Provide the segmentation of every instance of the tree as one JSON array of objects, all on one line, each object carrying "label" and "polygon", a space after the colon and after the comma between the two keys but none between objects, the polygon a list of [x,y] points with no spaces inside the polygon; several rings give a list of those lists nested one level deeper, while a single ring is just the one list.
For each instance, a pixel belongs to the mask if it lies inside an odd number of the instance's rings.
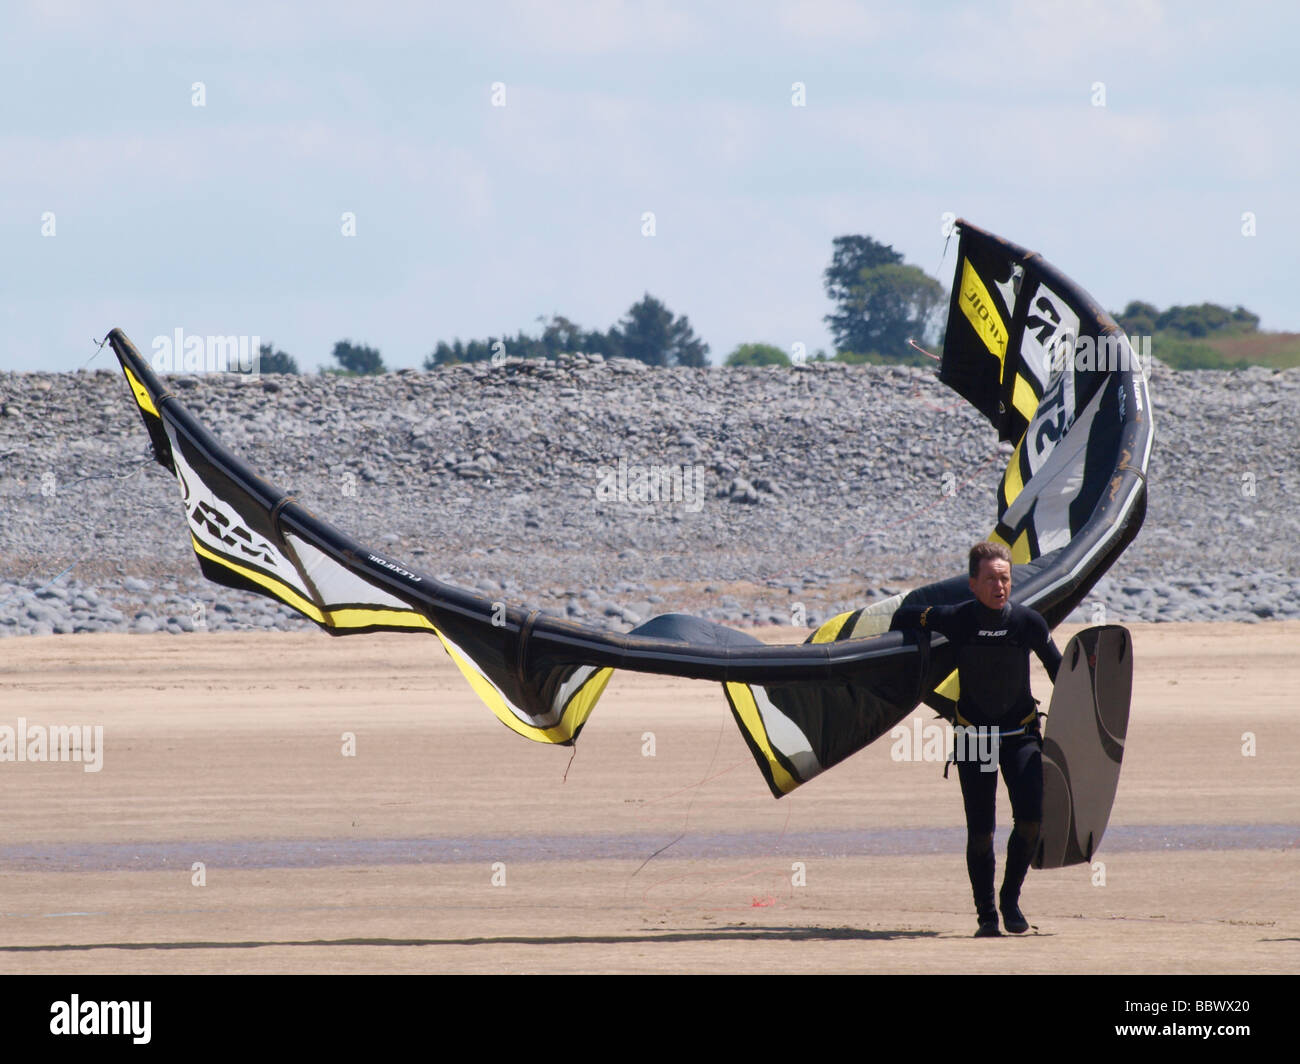
[{"label": "tree", "polygon": [[1172,306],[1162,312],[1152,304],[1132,300],[1115,319],[1129,336],[1153,335],[1167,332],[1175,339],[1199,339],[1217,335],[1237,335],[1257,332],[1260,318],[1240,305],[1233,310],[1220,305],[1205,303],[1198,305]]},{"label": "tree", "polygon": [[454,346],[444,341],[439,341],[433,352],[425,357],[423,364],[424,370],[432,370],[442,366],[458,364],[463,361],[463,344],[457,337]]},{"label": "tree", "polygon": [[282,351],[274,350],[272,343],[262,343],[259,349],[259,359],[258,368],[260,373],[275,373],[298,374],[300,371],[293,357]]},{"label": "tree", "polygon": [[1116,321],[1129,336],[1152,335],[1156,330],[1156,321],[1160,313],[1158,309],[1152,304],[1140,301],[1131,301],[1125,308],[1122,313],[1116,316]]},{"label": "tree", "polygon": [[379,351],[364,345],[355,345],[346,340],[336,342],[333,349],[332,356],[339,364],[343,371],[355,375],[375,375],[387,372]]},{"label": "tree", "polygon": [[549,319],[538,317],[544,326],[541,338],[541,345],[546,357],[555,358],[561,354],[587,350],[583,346],[585,335],[580,326],[561,315],[552,315]]},{"label": "tree", "polygon": [[863,351],[862,338],[858,336],[859,315],[850,305],[864,270],[902,263],[904,258],[890,246],[881,244],[868,236],[847,235],[834,238],[832,262],[824,273],[825,290],[833,303],[838,304],[838,310],[825,318],[835,338],[837,350]]},{"label": "tree", "polygon": [[674,318],[665,306],[647,294],[644,299],[630,308],[624,321],[607,332],[589,331],[562,315],[537,318],[544,326],[539,338],[520,331],[515,337],[489,338],[485,341],[440,341],[422,363],[426,370],[459,363],[489,360],[499,353],[509,358],[554,359],[561,355],[581,352],[612,357],[635,357],[654,365],[705,365],[708,346],[695,338],[687,317]]},{"label": "tree", "polygon": [[[1230,369],[1256,361],[1245,354],[1239,340],[1249,345],[1249,336],[1258,334],[1259,316],[1239,306],[1234,309],[1211,303],[1170,307],[1163,311],[1151,304],[1132,300],[1115,320],[1132,339],[1149,335],[1153,355],[1175,369]],[[1235,352],[1229,356],[1228,348],[1236,348]],[[1264,363],[1277,365],[1271,358]]]},{"label": "tree", "polygon": [[825,318],[834,335],[838,352],[881,356],[892,361],[910,361],[911,352],[906,340],[914,337],[923,343],[940,323],[945,295],[942,285],[916,267],[904,265],[902,256],[891,248],[865,236],[835,237],[833,258],[823,277],[828,297],[838,306],[835,312]]},{"label": "tree", "polygon": [[945,293],[941,284],[914,266],[891,263],[862,269],[856,282],[847,289],[841,299],[839,312],[827,317],[839,351],[879,355],[891,360],[906,360],[912,353],[906,341],[913,337],[923,344],[938,326],[945,300]]},{"label": "tree", "polygon": [[596,331],[587,331],[566,317],[557,314],[550,317],[539,316],[538,321],[544,325],[541,337],[530,336],[521,330],[514,338],[504,337],[499,340],[493,336],[483,341],[472,340],[467,345],[458,339],[451,344],[440,340],[434,350],[423,360],[423,367],[427,370],[460,363],[490,360],[499,350],[507,358],[554,359],[563,354],[582,352],[609,356],[620,353],[607,334]]},{"label": "tree", "polygon": [[782,349],[773,345],[760,343],[746,343],[738,346],[727,358],[724,364],[730,366],[779,365],[786,366],[791,365],[791,360]]},{"label": "tree", "polygon": [[430,370],[443,366],[456,365],[461,363],[485,361],[489,360],[497,349],[496,344],[506,342],[490,337],[485,341],[472,340],[467,344],[456,338],[452,344],[440,340],[433,352],[424,359],[423,369]]},{"label": "tree", "polygon": [[827,294],[833,302],[843,302],[859,281],[862,270],[903,263],[903,256],[893,250],[892,246],[884,245],[867,236],[851,235],[834,238],[832,263],[825,272],[824,278]]},{"label": "tree", "polygon": [[642,300],[630,307],[625,318],[614,328],[610,330],[610,339],[616,343],[624,357],[636,359],[655,366],[707,366],[708,345],[696,339],[686,316],[675,318],[665,305],[647,292]]},{"label": "tree", "polygon": [[593,331],[586,333],[583,342],[582,350],[589,353],[600,353],[606,358],[623,357],[622,339],[615,326],[607,332]]},{"label": "tree", "polygon": [[1157,331],[1170,331],[1189,338],[1202,338],[1218,332],[1238,333],[1257,331],[1259,317],[1239,306],[1233,312],[1220,305],[1203,303],[1195,306],[1172,306],[1158,316],[1155,323]]}]

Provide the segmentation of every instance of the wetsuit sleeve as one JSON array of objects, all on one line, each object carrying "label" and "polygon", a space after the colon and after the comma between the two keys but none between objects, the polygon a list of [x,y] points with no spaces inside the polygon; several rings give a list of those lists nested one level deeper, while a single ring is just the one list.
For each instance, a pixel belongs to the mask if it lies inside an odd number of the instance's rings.
[{"label": "wetsuit sleeve", "polygon": [[951,623],[956,610],[954,606],[936,605],[925,608],[921,613],[918,622],[918,627],[924,630],[934,632],[947,636],[951,635]]},{"label": "wetsuit sleeve", "polygon": [[1045,620],[1035,612],[1037,633],[1034,650],[1054,684],[1062,660],[1062,656],[1053,639]]},{"label": "wetsuit sleeve", "polygon": [[917,630],[947,634],[943,626],[953,610],[952,606],[936,606],[908,605],[896,610],[890,624],[890,630]]}]

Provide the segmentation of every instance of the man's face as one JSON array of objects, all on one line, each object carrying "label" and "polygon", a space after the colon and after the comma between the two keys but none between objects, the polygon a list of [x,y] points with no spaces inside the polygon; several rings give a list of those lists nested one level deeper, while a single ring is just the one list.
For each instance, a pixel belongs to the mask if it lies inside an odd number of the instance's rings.
[{"label": "man's face", "polygon": [[969,580],[970,588],[979,602],[990,609],[999,610],[1008,602],[1011,585],[1011,565],[1002,559],[992,558],[983,558],[977,576]]}]

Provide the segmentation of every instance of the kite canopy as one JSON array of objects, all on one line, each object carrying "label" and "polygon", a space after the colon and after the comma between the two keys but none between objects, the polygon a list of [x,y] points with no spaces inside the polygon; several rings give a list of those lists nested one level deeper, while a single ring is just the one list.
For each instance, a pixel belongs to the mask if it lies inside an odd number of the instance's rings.
[{"label": "kite canopy", "polygon": [[[678,613],[653,618],[624,636],[496,602],[437,580],[361,545],[312,514],[221,446],[166,387],[120,328],[108,334],[152,441],[156,460],[177,477],[199,567],[210,580],[279,600],[335,635],[382,630],[434,633],[476,692],[506,726],[532,740],[568,745],[577,738],[616,668],[719,682],[771,792],[778,798],[884,735],[923,700],[950,716],[957,696],[954,654],[943,638],[919,633],[908,625],[922,606],[970,598],[965,574],[832,618],[801,645],[765,645],[744,632]],[[1139,530],[1145,511],[1145,475],[1154,436],[1145,381],[1123,333],[1082,289],[1034,254],[962,222],[940,377],[987,416],[1002,439],[1018,441],[998,491],[998,517],[989,538],[1009,545],[1015,564],[1015,600],[1038,609],[1054,627],[1079,603]]]}]

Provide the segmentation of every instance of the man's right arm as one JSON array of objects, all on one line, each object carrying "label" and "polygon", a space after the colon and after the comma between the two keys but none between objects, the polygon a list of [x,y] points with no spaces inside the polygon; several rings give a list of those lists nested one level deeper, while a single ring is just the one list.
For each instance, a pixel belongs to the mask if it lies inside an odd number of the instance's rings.
[{"label": "man's right arm", "polygon": [[923,610],[919,619],[919,624],[922,629],[938,633],[950,637],[950,628],[952,619],[956,611],[956,607],[949,605],[936,605],[927,607]]},{"label": "man's right arm", "polygon": [[933,605],[931,606],[912,606],[900,608],[895,614],[890,626],[892,630],[919,630],[941,634],[947,636],[956,607],[948,605]]}]

